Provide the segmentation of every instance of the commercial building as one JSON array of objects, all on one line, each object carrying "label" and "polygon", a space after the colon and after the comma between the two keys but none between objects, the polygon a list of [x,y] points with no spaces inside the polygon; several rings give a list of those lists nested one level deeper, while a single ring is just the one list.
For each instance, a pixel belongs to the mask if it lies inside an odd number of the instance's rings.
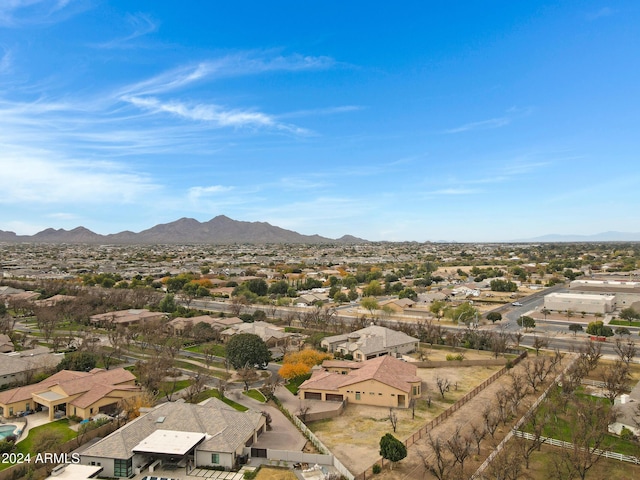
[{"label": "commercial building", "polygon": [[565,311],[570,310],[574,312],[583,312],[591,314],[599,313],[604,315],[615,310],[616,306],[616,297],[613,295],[604,295],[576,293],[550,293],[544,297],[544,308],[553,311]]}]

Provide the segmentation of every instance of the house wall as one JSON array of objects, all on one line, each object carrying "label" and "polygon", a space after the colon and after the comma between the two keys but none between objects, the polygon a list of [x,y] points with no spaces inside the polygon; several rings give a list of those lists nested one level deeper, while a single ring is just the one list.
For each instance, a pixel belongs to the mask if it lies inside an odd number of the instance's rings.
[{"label": "house wall", "polygon": [[[404,395],[404,408],[408,408],[410,399],[413,398],[412,392],[407,392],[390,386],[375,380],[369,380],[340,388],[337,393],[342,395],[351,404],[356,404],[399,408],[398,401],[398,395]],[[309,388],[300,390],[299,398],[304,398],[304,392],[320,393],[322,400],[326,400],[326,393],[335,394],[336,392],[327,392],[323,390]],[[416,397],[421,395],[421,385],[417,381],[414,385],[418,388]]]},{"label": "house wall", "polygon": [[[195,454],[195,467],[212,466],[221,466],[227,469],[231,469],[234,465],[234,456],[230,453],[198,450]],[[219,456],[219,463],[212,463],[212,454],[217,453]]]},{"label": "house wall", "polygon": [[114,459],[105,458],[101,457],[90,457],[81,455],[80,460],[80,464],[85,465],[92,465],[101,466],[103,469],[99,476],[104,477],[113,478],[114,474]]},{"label": "house wall", "polygon": [[99,408],[119,402],[123,398],[131,398],[139,395],[141,392],[133,392],[123,391],[121,392],[113,392],[107,397],[105,397],[90,405],[83,408],[68,404],[67,415],[77,415],[83,419],[87,419],[99,413]]}]

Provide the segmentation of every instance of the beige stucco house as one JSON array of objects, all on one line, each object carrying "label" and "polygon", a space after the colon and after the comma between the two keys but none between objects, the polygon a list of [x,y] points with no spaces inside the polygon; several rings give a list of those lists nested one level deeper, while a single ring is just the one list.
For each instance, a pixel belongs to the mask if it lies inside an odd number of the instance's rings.
[{"label": "beige stucco house", "polygon": [[389,356],[383,356],[361,362],[350,362],[331,360],[324,362],[321,369],[314,370],[312,376],[300,386],[298,395],[304,400],[338,401],[347,401],[352,404],[371,405],[375,406],[405,408],[409,407],[411,400],[422,396],[422,379],[416,375],[416,366]]},{"label": "beige stucco house", "polygon": [[83,372],[63,370],[38,383],[0,392],[0,414],[6,418],[14,416],[21,412],[43,409],[48,410],[50,420],[55,419],[55,412],[61,412],[63,416],[72,415],[86,419],[98,413],[113,413],[118,403],[124,398],[129,398],[139,395],[141,390],[135,383],[135,376],[123,368],[109,370],[95,369],[88,372]]},{"label": "beige stucco house", "polygon": [[419,345],[419,340],[404,333],[384,327],[373,325],[351,333],[327,337],[321,341],[321,347],[332,353],[339,353],[343,355],[352,355],[354,360],[358,361],[362,361],[380,356],[387,355],[399,356],[400,355],[410,353],[417,350]]}]

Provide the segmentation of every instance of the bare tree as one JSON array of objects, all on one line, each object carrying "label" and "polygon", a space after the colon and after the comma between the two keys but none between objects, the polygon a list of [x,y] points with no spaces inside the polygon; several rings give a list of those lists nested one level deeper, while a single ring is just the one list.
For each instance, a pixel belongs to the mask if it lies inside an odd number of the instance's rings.
[{"label": "bare tree", "polygon": [[571,472],[566,478],[572,478],[576,476],[583,480],[589,471],[601,458],[601,451],[607,450],[604,441],[608,433],[608,425],[614,422],[617,416],[616,410],[608,404],[599,402],[594,402],[574,396],[571,403],[571,408],[566,409],[567,421],[570,426],[570,440],[572,448],[563,450],[557,454],[563,458],[557,461],[558,471]]},{"label": "bare tree", "polygon": [[388,417],[393,429],[394,434],[396,431],[398,422],[398,418],[397,414],[393,408],[390,408]]},{"label": "bare tree", "polygon": [[492,405],[486,405],[482,413],[482,417],[487,431],[493,439],[499,425],[500,421],[499,417],[494,413]]},{"label": "bare tree", "polygon": [[446,445],[439,440],[436,436],[435,440],[429,433],[428,440],[428,444],[433,452],[434,456],[433,461],[423,450],[418,450],[418,454],[422,461],[425,470],[431,473],[439,480],[446,480],[450,478],[450,474],[454,466],[454,460],[450,457],[446,455]]},{"label": "bare tree", "polygon": [[524,467],[521,455],[516,446],[513,442],[509,442],[506,446],[490,463],[486,471],[485,478],[494,478],[497,480],[519,480],[532,478],[524,473]]},{"label": "bare tree", "polygon": [[539,350],[545,348],[547,348],[549,344],[548,338],[536,335],[532,344],[532,346],[536,352],[536,356],[540,355],[539,354]]},{"label": "bare tree", "polygon": [[259,376],[255,368],[251,367],[247,365],[247,366],[241,368],[237,370],[237,374],[239,379],[243,382],[245,387],[245,391],[248,391],[250,385],[259,379]]},{"label": "bare tree", "polygon": [[471,438],[476,442],[477,455],[480,455],[481,443],[486,436],[488,432],[486,426],[483,424],[472,423],[470,428],[470,432]]},{"label": "bare tree", "polygon": [[305,403],[301,402],[297,415],[303,423],[306,423],[307,419],[308,411],[309,413],[310,407]]},{"label": "bare tree", "polygon": [[530,458],[533,452],[540,449],[547,439],[542,436],[543,430],[549,420],[548,413],[541,409],[536,409],[536,410],[525,415],[525,426],[526,430],[533,434],[533,439],[527,439],[517,438],[517,449],[525,461],[525,465],[526,469],[529,469]]},{"label": "bare tree", "polygon": [[454,458],[454,466],[459,463],[461,472],[464,472],[464,463],[471,453],[470,445],[471,447],[471,440],[469,436],[461,434],[461,426],[458,424],[454,433],[446,442],[447,447],[453,456]]},{"label": "bare tree", "polygon": [[618,360],[611,364],[606,365],[602,374],[602,380],[604,384],[604,395],[610,402],[613,406],[616,397],[625,392],[628,391],[630,379],[629,365],[623,361]]},{"label": "bare tree", "polygon": [[437,376],[436,379],[436,384],[441,394],[443,400],[445,397],[445,392],[448,392],[450,388],[450,382],[448,378],[444,378]]},{"label": "bare tree", "polygon": [[621,361],[629,365],[637,353],[637,350],[634,342],[630,340],[625,341],[621,338],[616,338],[615,344],[614,348]]},{"label": "bare tree", "polygon": [[206,385],[210,378],[205,374],[199,373],[192,377],[191,382],[184,392],[185,400],[189,403],[194,403],[197,399],[200,394],[206,389]]}]

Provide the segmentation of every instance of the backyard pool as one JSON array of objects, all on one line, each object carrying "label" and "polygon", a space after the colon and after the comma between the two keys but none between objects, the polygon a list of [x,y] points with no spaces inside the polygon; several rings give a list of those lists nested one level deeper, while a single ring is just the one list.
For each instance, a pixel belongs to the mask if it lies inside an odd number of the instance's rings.
[{"label": "backyard pool", "polygon": [[0,425],[0,440],[5,438],[13,434],[17,427],[14,425]]}]

